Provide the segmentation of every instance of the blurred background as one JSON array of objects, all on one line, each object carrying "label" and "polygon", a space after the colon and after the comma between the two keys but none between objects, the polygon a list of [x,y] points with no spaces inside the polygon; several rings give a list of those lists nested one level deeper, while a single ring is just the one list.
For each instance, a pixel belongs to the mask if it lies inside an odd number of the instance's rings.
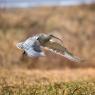
[{"label": "blurred background", "polygon": [[[94,74],[95,71],[93,71],[95,66],[95,4],[95,0],[0,0],[0,67],[3,68],[24,68],[32,70],[36,69],[43,70],[64,70],[64,68],[74,69],[78,69],[85,68],[85,74],[87,70],[89,68],[91,68],[92,72],[89,74]],[[36,58],[29,58],[25,56],[23,56],[21,51],[16,48],[16,43],[22,41],[31,36],[38,33],[50,33],[53,31],[57,31],[57,32],[53,34],[63,39],[64,37],[64,46],[70,51],[77,56],[78,56],[84,60],[86,60],[84,62],[79,64],[75,63],[72,62],[56,54],[52,53],[48,51],[45,51],[47,55],[46,57]]]}]

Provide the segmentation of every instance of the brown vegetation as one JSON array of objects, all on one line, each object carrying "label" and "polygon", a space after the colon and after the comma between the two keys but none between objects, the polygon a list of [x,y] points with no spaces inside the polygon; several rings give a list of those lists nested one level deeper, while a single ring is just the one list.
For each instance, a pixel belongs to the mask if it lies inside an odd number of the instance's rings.
[{"label": "brown vegetation", "polygon": [[[1,65],[14,64],[20,63],[20,65],[24,63],[27,63],[29,68],[33,67],[42,68],[44,68],[43,67],[48,69],[51,68],[58,68],[66,66],[76,67],[81,66],[81,67],[88,66],[95,66],[94,61],[95,63],[95,57],[94,59],[95,53],[95,43],[94,45],[95,33],[95,10],[94,6],[83,6],[79,7],[60,7],[46,8],[48,7],[41,8],[21,9],[15,9],[1,10],[0,13],[0,53]],[[71,63],[67,60],[59,56],[48,52],[47,57],[43,58],[36,59],[26,58],[22,58],[21,52],[15,47],[15,44],[20,41],[23,40],[29,36],[30,36],[37,33],[43,32],[47,33],[52,31],[56,29],[58,30],[57,35],[58,36],[59,36],[63,39],[64,36],[64,45],[71,51],[76,55],[85,60],[86,60],[84,64],[79,65]],[[70,65],[68,65],[64,63],[68,63]],[[56,61],[55,59],[56,57]]]}]

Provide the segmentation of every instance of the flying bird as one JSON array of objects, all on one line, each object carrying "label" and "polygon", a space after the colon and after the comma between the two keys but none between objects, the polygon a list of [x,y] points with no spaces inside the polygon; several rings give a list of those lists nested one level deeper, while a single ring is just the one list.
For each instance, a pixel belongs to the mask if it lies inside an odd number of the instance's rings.
[{"label": "flying bird", "polygon": [[[46,34],[42,33],[43,34],[36,34],[35,36],[31,37],[30,37],[24,41],[16,44],[17,48],[21,49],[22,51],[23,49],[23,54],[25,54],[30,57],[36,57],[45,56],[44,50],[42,49],[47,49],[51,51],[64,57],[72,61],[79,62],[80,62],[80,58],[79,58],[75,56],[70,52],[63,46],[63,41],[61,39],[50,34]],[[61,44],[58,42],[54,40],[55,39],[59,40],[62,44]]]}]

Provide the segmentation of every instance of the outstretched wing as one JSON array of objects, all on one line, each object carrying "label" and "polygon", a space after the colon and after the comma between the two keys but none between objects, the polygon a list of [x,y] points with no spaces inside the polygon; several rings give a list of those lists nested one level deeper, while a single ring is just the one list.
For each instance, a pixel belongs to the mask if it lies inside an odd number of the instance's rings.
[{"label": "outstretched wing", "polygon": [[75,56],[70,52],[62,45],[61,44],[50,40],[51,41],[49,41],[43,45],[43,47],[51,51],[61,55],[68,59],[72,61],[79,62],[80,60],[81,59]]}]

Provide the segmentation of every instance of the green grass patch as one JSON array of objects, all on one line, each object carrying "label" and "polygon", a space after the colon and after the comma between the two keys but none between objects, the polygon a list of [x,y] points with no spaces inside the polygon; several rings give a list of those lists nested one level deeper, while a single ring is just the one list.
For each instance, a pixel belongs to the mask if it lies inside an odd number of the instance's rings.
[{"label": "green grass patch", "polygon": [[95,95],[95,81],[88,81],[72,82],[68,82],[52,83],[45,84],[43,83],[39,83],[31,85],[30,86],[28,82],[28,84],[24,82],[23,82],[20,84],[8,84],[8,83],[3,81],[3,82],[0,83],[0,95]]}]

